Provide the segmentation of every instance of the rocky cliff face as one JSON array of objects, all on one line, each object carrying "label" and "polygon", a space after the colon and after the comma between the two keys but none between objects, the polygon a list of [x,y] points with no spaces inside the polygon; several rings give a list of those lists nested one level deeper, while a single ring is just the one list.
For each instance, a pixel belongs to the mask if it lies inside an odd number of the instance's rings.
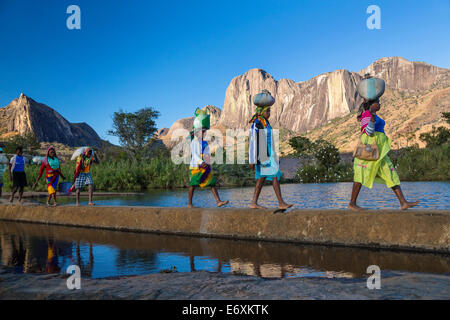
[{"label": "rocky cliff face", "polygon": [[90,126],[85,123],[70,123],[55,110],[28,97],[22,93],[19,98],[15,99],[7,106],[0,109],[0,136],[9,136],[12,134],[24,134],[32,131],[40,142],[57,142],[72,146],[80,146],[84,145],[101,146],[102,140],[98,135]]},{"label": "rocky cliff face", "polygon": [[427,90],[446,81],[450,74],[448,69],[439,68],[435,66],[422,62],[412,62],[400,57],[392,57],[390,58],[383,58],[378,60],[369,66],[369,67],[358,72],[359,75],[364,76],[364,74],[369,73],[373,76],[385,79],[387,87],[392,89],[407,90]]},{"label": "rocky cliff face", "polygon": [[271,124],[275,127],[285,128],[297,132],[305,132],[327,123],[336,118],[342,117],[359,107],[362,100],[357,94],[356,87],[362,76],[366,73],[385,79],[388,88],[402,90],[427,90],[444,82],[450,76],[450,70],[440,68],[421,62],[411,62],[402,58],[395,57],[391,58],[383,58],[357,73],[344,70],[339,70],[319,75],[307,81],[297,83],[288,79],[275,80],[270,74],[260,69],[252,69],[244,74],[236,77],[231,81],[226,91],[223,109],[219,124],[232,128],[246,128],[255,108],[252,101],[254,96],[263,89],[269,90],[277,101],[271,109]]}]

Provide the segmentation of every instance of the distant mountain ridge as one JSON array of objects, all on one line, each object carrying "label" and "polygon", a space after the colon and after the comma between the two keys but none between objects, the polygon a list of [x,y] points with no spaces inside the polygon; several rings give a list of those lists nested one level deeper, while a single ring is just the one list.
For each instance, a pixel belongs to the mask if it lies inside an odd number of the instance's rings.
[{"label": "distant mountain ridge", "polygon": [[22,93],[7,106],[0,109],[0,140],[10,136],[18,134],[22,135],[30,132],[34,133],[40,142],[58,142],[72,147],[88,145],[99,147],[103,141],[92,127],[85,123],[70,123],[56,111],[45,104],[39,103]]},{"label": "distant mountain ridge", "polygon": [[[298,82],[288,79],[275,80],[268,72],[258,68],[251,69],[247,72],[232,79],[225,93],[224,105],[220,113],[220,117],[215,126],[221,128],[238,128],[245,129],[249,127],[248,121],[254,113],[253,97],[264,89],[270,90],[276,101],[272,108],[270,121],[273,127],[283,129],[292,135],[315,131],[317,134],[322,131],[316,129],[326,126],[328,131],[333,132],[334,127],[326,125],[335,120],[346,117],[357,109],[362,101],[357,92],[357,85],[365,74],[369,73],[373,76],[383,78],[386,82],[386,87],[390,94],[385,96],[397,106],[401,105],[400,101],[411,98],[418,103],[424,99],[418,99],[431,91],[436,92],[435,99],[440,99],[436,104],[427,102],[423,105],[431,115],[427,123],[422,117],[417,117],[408,122],[408,126],[400,130],[403,135],[412,131],[418,132],[417,126],[424,124],[440,123],[440,114],[443,108],[447,108],[448,104],[445,100],[446,94],[437,94],[438,90],[447,88],[450,84],[450,69],[440,68],[424,62],[409,61],[401,57],[389,57],[377,60],[364,69],[357,72],[353,72],[343,69],[321,74],[303,82]],[[170,140],[170,133],[176,128],[187,128],[190,122],[178,120],[164,137],[165,142]],[[405,121],[408,113],[402,115],[394,112],[393,117],[400,117]],[[346,151],[350,145],[342,145]],[[314,138],[321,138],[319,134]]]},{"label": "distant mountain ridge", "polygon": [[261,69],[252,69],[240,76],[235,77],[230,83],[226,91],[224,104],[219,123],[232,128],[245,128],[249,119],[254,112],[253,97],[263,89],[268,89],[277,100],[271,110],[271,124],[275,127],[284,128],[296,132],[303,132],[314,129],[332,120],[343,116],[358,108],[362,101],[357,92],[356,87],[366,73],[382,78],[386,81],[387,88],[402,90],[426,90],[449,78],[450,70],[441,68],[421,62],[412,62],[400,57],[378,59],[368,67],[358,72],[353,72],[343,69],[325,73],[303,82],[295,82],[289,79],[276,80],[268,73]]}]

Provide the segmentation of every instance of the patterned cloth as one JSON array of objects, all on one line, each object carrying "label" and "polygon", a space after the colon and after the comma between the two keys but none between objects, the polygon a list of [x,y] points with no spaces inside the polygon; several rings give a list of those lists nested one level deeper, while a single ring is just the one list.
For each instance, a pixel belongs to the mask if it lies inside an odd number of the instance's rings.
[{"label": "patterned cloth", "polygon": [[190,172],[190,186],[199,186],[202,188],[210,186],[215,186],[216,180],[212,172],[210,164],[209,166],[208,164],[207,168],[203,168],[191,169]]},{"label": "patterned cloth", "polygon": [[361,133],[366,133],[366,134],[371,136],[374,131],[384,133],[385,121],[377,115],[375,115],[375,123],[370,122],[372,115],[369,110],[367,110],[363,113],[362,113],[360,121],[361,121]]},{"label": "patterned cloth", "polygon": [[93,185],[93,181],[91,176],[90,173],[80,173],[76,179],[75,182],[75,189],[81,189],[86,185]]},{"label": "patterned cloth", "polygon": [[48,190],[48,194],[51,195],[56,193],[56,191],[58,184],[59,179],[59,175],[55,175],[53,176],[47,177],[48,185],[47,183]]},{"label": "patterned cloth", "polygon": [[[209,186],[214,186],[216,181],[211,169],[210,162],[210,153],[209,146],[207,142],[208,141],[200,140],[196,136],[191,142],[191,156],[192,156],[190,164],[190,186],[199,186],[203,188]],[[204,162],[208,166],[205,168],[200,167]]]}]

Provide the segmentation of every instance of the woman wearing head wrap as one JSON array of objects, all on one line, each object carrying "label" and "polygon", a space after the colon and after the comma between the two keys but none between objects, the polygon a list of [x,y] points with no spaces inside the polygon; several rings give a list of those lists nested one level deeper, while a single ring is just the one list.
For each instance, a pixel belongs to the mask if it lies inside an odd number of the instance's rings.
[{"label": "woman wearing head wrap", "polygon": [[77,157],[76,167],[74,173],[74,183],[70,191],[76,190],[76,205],[79,206],[79,201],[81,189],[86,185],[90,186],[89,187],[89,202],[88,204],[92,206],[96,204],[93,203],[93,181],[90,172],[90,168],[93,163],[99,164],[99,159],[98,161],[97,155],[91,148],[87,147],[84,151],[83,154]]},{"label": "woman wearing head wrap", "polygon": [[[250,169],[255,171],[256,184],[253,199],[250,208],[264,208],[258,204],[258,199],[263,186],[266,179],[273,182],[273,187],[278,200],[278,205],[279,209],[287,209],[294,205],[285,203],[282,197],[279,181],[281,179],[282,173],[279,167],[279,160],[275,151],[275,147],[272,128],[269,121],[270,113],[270,107],[275,101],[268,90],[263,90],[260,94],[255,97],[254,103],[257,104],[256,112],[249,122],[251,125],[250,133],[249,156]],[[262,100],[266,97],[266,101]]]},{"label": "woman wearing head wrap", "polygon": [[48,194],[47,205],[50,205],[50,201],[53,196],[54,207],[57,205],[56,196],[56,189],[58,185],[59,177],[60,176],[65,180],[65,176],[62,174],[59,160],[56,154],[55,148],[52,146],[47,149],[46,156],[42,162],[38,177],[33,187],[34,188],[40,179],[45,169],[47,181]]},{"label": "woman wearing head wrap", "polygon": [[417,205],[420,201],[412,202],[408,202],[403,195],[400,185],[400,180],[394,166],[388,156],[388,152],[390,151],[391,141],[386,135],[384,131],[385,121],[376,114],[380,110],[381,106],[379,98],[372,100],[366,99],[360,107],[357,116],[358,121],[360,121],[361,129],[361,140],[363,144],[370,145],[376,143],[379,152],[379,156],[377,160],[364,160],[354,157],[354,180],[351,198],[348,207],[353,210],[363,210],[357,204],[357,198],[363,184],[368,188],[372,188],[374,183],[383,184],[392,189],[396,195],[400,203],[402,209],[404,210]]},{"label": "woman wearing head wrap", "polygon": [[194,208],[192,201],[195,188],[199,186],[202,188],[206,187],[210,187],[218,207],[226,205],[230,201],[222,201],[215,186],[216,180],[212,172],[210,162],[210,151],[208,143],[204,138],[206,132],[210,127],[210,116],[203,110],[196,108],[195,117],[193,125],[194,130],[191,133],[191,142],[190,147],[191,151],[190,174],[190,181],[188,207],[190,208]]}]

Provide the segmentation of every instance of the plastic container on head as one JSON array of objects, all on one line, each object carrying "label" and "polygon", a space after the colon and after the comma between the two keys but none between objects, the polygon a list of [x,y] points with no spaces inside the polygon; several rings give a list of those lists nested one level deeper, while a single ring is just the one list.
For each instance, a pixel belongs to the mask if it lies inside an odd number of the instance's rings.
[{"label": "plastic container on head", "polygon": [[383,95],[385,91],[385,82],[383,79],[370,77],[365,79],[364,79],[358,84],[357,89],[358,92],[360,96],[367,100],[372,101],[377,99]]}]

